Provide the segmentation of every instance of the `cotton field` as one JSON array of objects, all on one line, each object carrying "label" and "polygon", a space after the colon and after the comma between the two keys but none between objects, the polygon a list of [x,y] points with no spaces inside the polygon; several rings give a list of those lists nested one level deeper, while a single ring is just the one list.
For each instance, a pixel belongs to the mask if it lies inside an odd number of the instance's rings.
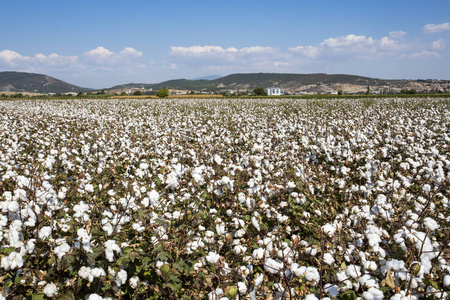
[{"label": "cotton field", "polygon": [[450,299],[450,225],[449,202],[450,158],[450,100],[442,98],[391,99],[341,99],[319,100],[279,99],[250,100],[206,99],[162,100],[83,100],[45,101],[29,100],[0,102],[0,299],[309,299]]}]

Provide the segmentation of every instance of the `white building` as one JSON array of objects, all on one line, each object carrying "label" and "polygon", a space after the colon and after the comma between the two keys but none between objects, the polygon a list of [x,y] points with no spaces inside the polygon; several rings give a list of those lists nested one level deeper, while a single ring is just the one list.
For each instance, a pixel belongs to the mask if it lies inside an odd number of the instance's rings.
[{"label": "white building", "polygon": [[268,96],[275,95],[284,95],[285,93],[283,89],[274,87],[270,87],[272,88],[266,88],[266,92]]}]

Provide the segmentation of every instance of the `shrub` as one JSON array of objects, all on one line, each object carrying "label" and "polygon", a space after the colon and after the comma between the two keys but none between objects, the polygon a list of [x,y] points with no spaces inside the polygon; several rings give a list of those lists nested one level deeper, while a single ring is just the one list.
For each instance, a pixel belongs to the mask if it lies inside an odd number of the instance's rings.
[{"label": "shrub", "polygon": [[168,88],[164,88],[159,90],[158,90],[156,94],[157,97],[161,98],[165,98],[169,96],[169,92]]}]

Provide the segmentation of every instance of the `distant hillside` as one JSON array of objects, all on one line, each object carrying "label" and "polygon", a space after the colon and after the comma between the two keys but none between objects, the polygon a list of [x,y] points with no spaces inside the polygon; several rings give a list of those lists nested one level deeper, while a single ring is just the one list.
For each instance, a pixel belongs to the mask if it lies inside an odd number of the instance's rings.
[{"label": "distant hillside", "polygon": [[116,86],[110,89],[143,88],[157,90],[166,86],[171,89],[184,90],[194,90],[198,91],[203,90],[213,91],[230,90],[244,90],[246,89],[251,90],[257,87],[269,87],[274,86],[281,87],[287,90],[298,90],[310,86],[319,86],[323,85],[327,86],[343,84],[355,86],[366,86],[385,85],[389,81],[359,76],[339,74],[334,74],[330,75],[322,73],[312,74],[293,74],[271,73],[250,73],[246,74],[233,74],[223,77],[211,80],[190,80],[184,79],[170,80],[155,84],[138,84],[132,83]]},{"label": "distant hillside", "polygon": [[50,93],[81,92],[89,91],[90,89],[79,87],[54,78],[52,77],[40,74],[19,72],[0,72],[0,91],[19,92],[27,92]]},{"label": "distant hillside", "polygon": [[359,76],[352,75],[336,74],[329,75],[324,73],[308,74],[294,74],[272,73],[252,73],[248,74],[232,74],[212,81],[219,85],[229,86],[236,85],[246,85],[250,88],[261,86],[262,87],[269,87],[273,85],[280,86],[295,84],[305,86],[303,85],[319,84],[317,83],[330,84],[344,83],[348,84],[379,85],[382,80]]},{"label": "distant hillside", "polygon": [[120,85],[115,86],[109,89],[119,89],[138,88],[151,89],[156,90],[161,89],[165,87],[169,87],[170,89],[193,90],[200,90],[205,89],[212,90],[216,89],[217,84],[213,83],[213,81],[209,80],[199,80],[177,79],[166,81],[160,83],[150,84],[136,83],[132,83]]}]

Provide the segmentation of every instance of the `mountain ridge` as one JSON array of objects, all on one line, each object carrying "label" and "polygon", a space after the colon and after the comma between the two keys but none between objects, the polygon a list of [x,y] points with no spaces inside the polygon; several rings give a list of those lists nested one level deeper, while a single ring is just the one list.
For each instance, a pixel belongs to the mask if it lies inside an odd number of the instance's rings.
[{"label": "mountain ridge", "polygon": [[17,92],[26,92],[49,93],[86,92],[92,89],[77,86],[44,74],[32,73],[9,71],[4,72],[0,72],[0,91]]},{"label": "mountain ridge", "polygon": [[337,74],[315,73],[307,74],[285,73],[237,73],[210,80],[199,80],[175,79],[153,84],[135,84],[131,83],[112,87],[110,90],[117,91],[121,89],[133,89],[142,88],[150,90],[156,90],[167,87],[173,90],[190,91],[227,92],[225,91],[238,92],[252,91],[256,87],[268,88],[273,86],[282,88],[288,93],[336,93],[340,91],[347,93],[362,93],[366,92],[368,88],[375,93],[397,93],[405,89],[428,92],[434,90],[450,90],[449,81],[445,80],[381,79],[347,74]]},{"label": "mountain ridge", "polygon": [[428,92],[433,91],[440,91],[445,92],[450,90],[450,80],[442,80],[381,79],[347,74],[337,74],[315,73],[307,74],[285,73],[236,73],[213,79],[173,79],[157,83],[129,83],[102,89],[92,89],[76,86],[46,75],[33,73],[15,72],[0,72],[0,91],[53,93],[80,92],[97,91],[104,90],[109,93],[120,93],[140,89],[146,92],[152,92],[167,87],[176,92],[185,93],[190,91],[212,93],[227,93],[248,92],[257,87],[280,87],[290,94],[307,93],[333,93],[340,91],[347,93],[361,93],[366,92],[369,86],[371,93],[396,93],[406,89]]}]

